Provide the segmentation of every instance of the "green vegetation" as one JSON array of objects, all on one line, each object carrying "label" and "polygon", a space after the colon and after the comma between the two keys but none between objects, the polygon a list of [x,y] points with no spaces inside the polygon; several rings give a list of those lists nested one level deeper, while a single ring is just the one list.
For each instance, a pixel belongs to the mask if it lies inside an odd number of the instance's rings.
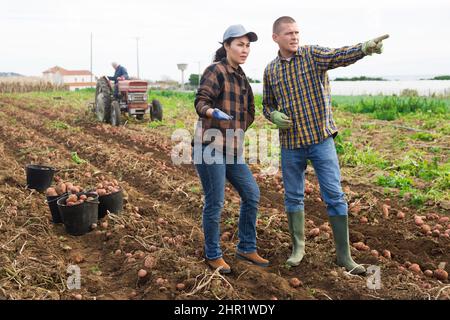
[{"label": "green vegetation", "polygon": [[429,80],[450,80],[450,75],[443,75],[439,76],[436,76]]},{"label": "green vegetation", "polygon": [[436,114],[449,115],[450,107],[447,101],[440,99],[420,97],[409,97],[387,96],[377,96],[375,97],[369,96],[357,101],[347,102],[340,102],[338,98],[333,100],[333,106],[339,109],[353,113],[362,113],[371,114],[372,117],[381,120],[387,120],[389,121],[397,119],[402,116],[411,113],[431,113]]},{"label": "green vegetation", "polygon": [[87,161],[82,159],[78,156],[77,152],[71,152],[71,159],[74,163],[78,164],[82,164],[87,162]]}]

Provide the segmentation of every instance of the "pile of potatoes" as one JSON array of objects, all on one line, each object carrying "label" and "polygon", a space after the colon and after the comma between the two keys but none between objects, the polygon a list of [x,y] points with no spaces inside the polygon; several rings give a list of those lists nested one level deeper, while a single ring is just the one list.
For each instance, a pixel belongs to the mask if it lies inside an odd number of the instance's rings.
[{"label": "pile of potatoes", "polygon": [[100,182],[98,182],[96,186],[95,191],[99,196],[103,196],[115,193],[119,191],[121,189],[116,179],[113,179],[110,181],[103,179],[102,180],[100,176]]},{"label": "pile of potatoes", "polygon": [[60,196],[67,192],[71,194],[75,194],[83,191],[83,188],[70,182],[58,182],[58,184],[53,188],[54,187],[49,187],[46,191],[46,195],[49,196]]},{"label": "pile of potatoes", "polygon": [[75,194],[70,194],[66,200],[66,205],[68,206],[72,206],[80,204],[86,201],[92,201],[95,199],[92,197],[88,197],[87,195],[83,194],[79,196],[78,196]]}]

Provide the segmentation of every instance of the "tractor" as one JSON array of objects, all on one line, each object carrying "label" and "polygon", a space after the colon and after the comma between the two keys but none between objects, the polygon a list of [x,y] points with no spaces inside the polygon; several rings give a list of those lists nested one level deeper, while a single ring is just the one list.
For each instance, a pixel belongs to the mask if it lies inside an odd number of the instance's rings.
[{"label": "tractor", "polygon": [[155,120],[162,121],[162,105],[158,100],[154,99],[151,104],[148,104],[148,82],[141,80],[119,80],[117,84],[117,92],[114,96],[114,82],[110,81],[105,75],[97,80],[95,102],[93,108],[96,118],[100,121],[109,123],[114,126],[119,126],[121,122],[121,113],[127,113],[130,117],[134,117],[138,120],[144,120],[145,114],[149,113],[151,121]]}]

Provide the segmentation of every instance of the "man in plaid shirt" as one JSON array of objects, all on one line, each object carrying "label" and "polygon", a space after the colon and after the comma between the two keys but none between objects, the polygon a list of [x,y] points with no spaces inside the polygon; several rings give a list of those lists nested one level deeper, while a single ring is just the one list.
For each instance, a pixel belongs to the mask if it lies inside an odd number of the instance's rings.
[{"label": "man in plaid shirt", "polygon": [[299,29],[294,19],[290,17],[281,17],[273,24],[273,39],[279,46],[279,54],[266,68],[264,74],[263,112],[265,117],[278,126],[280,132],[282,171],[285,190],[285,206],[293,247],[292,254],[286,262],[293,267],[299,265],[305,253],[304,216],[304,174],[308,159],[312,162],[319,182],[321,194],[326,205],[334,236],[338,264],[354,274],[365,273],[365,268],[353,261],[350,253],[348,229],[348,207],[340,182],[340,168],[333,139],[338,131],[332,116],[330,89],[327,70],[349,65],[368,55],[382,52],[382,41],[389,36],[386,35],[360,44],[334,49],[317,46],[299,46]]}]

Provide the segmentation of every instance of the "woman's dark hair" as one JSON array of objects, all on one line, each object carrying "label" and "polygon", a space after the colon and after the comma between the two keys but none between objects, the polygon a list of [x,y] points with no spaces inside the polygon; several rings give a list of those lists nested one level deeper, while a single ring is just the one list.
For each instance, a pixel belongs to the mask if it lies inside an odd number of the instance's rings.
[{"label": "woman's dark hair", "polygon": [[222,59],[226,57],[226,55],[225,44],[226,44],[230,45],[231,43],[235,38],[230,38],[226,40],[222,45],[216,52],[214,57],[213,62],[218,62],[222,60]]}]

